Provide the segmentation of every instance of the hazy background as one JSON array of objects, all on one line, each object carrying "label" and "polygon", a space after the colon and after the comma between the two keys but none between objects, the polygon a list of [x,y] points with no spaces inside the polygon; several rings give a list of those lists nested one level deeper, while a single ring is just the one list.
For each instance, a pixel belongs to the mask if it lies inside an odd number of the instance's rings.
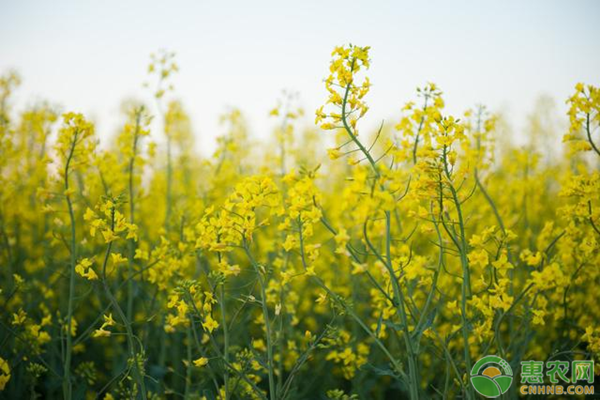
[{"label": "hazy background", "polygon": [[524,126],[526,117],[540,93],[555,98],[560,114],[566,110],[564,102],[578,80],[600,85],[600,1],[449,1],[373,2],[333,1],[220,1],[66,1],[0,0],[0,72],[15,67],[24,80],[17,97],[19,108],[45,98],[68,109],[84,112],[96,121],[100,136],[112,135],[120,121],[119,106],[123,98],[133,96],[150,99],[150,91],[143,89],[150,53],[162,48],[175,51],[181,70],[174,80],[177,95],[191,115],[200,149],[206,152],[212,150],[215,135],[219,133],[218,116],[230,106],[240,107],[245,113],[255,136],[263,138],[274,123],[267,115],[283,89],[298,90],[312,124],[314,110],[327,98],[322,80],[327,76],[331,50],[335,45],[349,43],[372,46],[370,78],[374,85],[368,99],[371,109],[366,125],[375,127],[381,119],[396,122],[402,104],[415,98],[415,87],[432,80],[444,90],[448,111],[457,113],[480,102],[506,113],[517,132]]}]

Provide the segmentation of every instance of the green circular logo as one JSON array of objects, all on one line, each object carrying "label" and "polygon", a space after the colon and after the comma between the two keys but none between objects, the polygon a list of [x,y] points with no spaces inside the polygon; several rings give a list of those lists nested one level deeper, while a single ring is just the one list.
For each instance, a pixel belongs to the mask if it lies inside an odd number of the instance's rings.
[{"label": "green circular logo", "polygon": [[512,383],[513,377],[513,373],[509,364],[503,359],[497,356],[489,355],[478,360],[471,370],[471,382],[475,390],[480,394],[489,398],[495,398],[507,392]]}]

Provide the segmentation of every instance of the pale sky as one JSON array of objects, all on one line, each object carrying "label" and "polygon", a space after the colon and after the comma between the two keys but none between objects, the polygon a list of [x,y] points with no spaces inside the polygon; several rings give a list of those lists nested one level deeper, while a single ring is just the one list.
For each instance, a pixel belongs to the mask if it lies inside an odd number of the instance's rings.
[{"label": "pale sky", "polygon": [[212,150],[215,136],[222,131],[218,125],[218,116],[230,106],[240,107],[245,113],[255,137],[264,137],[273,125],[268,113],[284,89],[299,91],[311,124],[314,111],[327,97],[322,80],[327,76],[331,50],[336,45],[347,43],[372,46],[370,78],[374,85],[367,99],[372,109],[365,125],[374,127],[382,120],[397,121],[401,105],[415,98],[415,88],[433,80],[443,89],[449,112],[458,113],[478,103],[506,112],[516,129],[522,126],[539,94],[548,94],[556,100],[561,114],[565,109],[564,101],[579,81],[600,85],[600,1],[412,1],[408,2],[302,1],[220,1],[78,0],[66,1],[0,0],[0,73],[14,67],[24,78],[17,97],[18,108],[46,98],[64,109],[84,112],[95,120],[101,137],[111,134],[118,128],[120,100],[133,96],[150,99],[149,93],[141,87],[145,80],[150,53],[162,48],[175,51],[181,70],[174,80],[177,97],[181,99],[191,115],[199,147],[205,152]]}]

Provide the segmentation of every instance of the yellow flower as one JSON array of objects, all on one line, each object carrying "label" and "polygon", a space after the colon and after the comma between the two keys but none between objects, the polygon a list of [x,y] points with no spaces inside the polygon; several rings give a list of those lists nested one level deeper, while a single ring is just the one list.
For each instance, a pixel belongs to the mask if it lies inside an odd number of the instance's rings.
[{"label": "yellow flower", "polygon": [[104,239],[107,244],[116,240],[118,237],[113,231],[109,229],[106,229],[102,231],[102,235]]},{"label": "yellow flower", "polygon": [[331,149],[327,149],[327,151],[328,155],[331,160],[335,160],[341,157],[344,154],[338,149],[340,148],[329,148]]},{"label": "yellow flower", "polygon": [[8,362],[1,357],[0,358],[0,391],[3,391],[11,377],[10,368]]},{"label": "yellow flower", "polygon": [[89,280],[97,280],[98,278],[98,276],[95,271],[91,268],[90,268],[85,275],[82,275]]},{"label": "yellow flower", "polygon": [[335,242],[337,246],[335,252],[338,254],[345,254],[346,250],[345,246],[348,242],[350,238],[350,237],[347,232],[344,228],[341,228],[338,232],[334,237]]},{"label": "yellow flower", "polygon": [[127,262],[127,259],[124,257],[119,253],[111,253],[111,260],[114,265],[118,265]]},{"label": "yellow flower", "polygon": [[545,325],[544,317],[546,314],[544,310],[533,310],[533,318],[532,323],[535,325],[541,325],[541,326]]},{"label": "yellow flower", "polygon": [[486,267],[487,266],[489,261],[488,254],[485,249],[480,249],[482,250],[476,250],[469,253],[468,256],[469,263],[474,266]]},{"label": "yellow flower", "polygon": [[148,252],[141,249],[137,249],[135,250],[134,259],[139,259],[147,261],[149,257]]},{"label": "yellow flower", "polygon": [[134,241],[138,241],[138,233],[137,235],[138,230],[138,226],[134,224],[126,224],[127,230],[126,240],[127,239],[133,239]]},{"label": "yellow flower", "polygon": [[105,320],[104,325],[109,326],[114,326],[116,323],[113,318],[112,313],[111,312],[108,316],[104,315],[103,316],[104,322]]},{"label": "yellow flower", "polygon": [[323,293],[321,293],[316,300],[316,303],[319,304],[324,304],[327,300],[327,295]]},{"label": "yellow flower", "polygon": [[98,328],[100,329],[96,329],[92,334],[92,337],[96,338],[101,337],[109,337],[111,334],[111,332],[102,328]]},{"label": "yellow flower", "polygon": [[203,323],[202,324],[204,330],[210,332],[208,333],[212,333],[215,329],[219,327],[219,324],[214,320],[210,314],[208,314],[205,318]]},{"label": "yellow flower", "polygon": [[27,316],[26,312],[22,309],[19,309],[17,313],[13,313],[13,318],[12,325],[18,326],[23,324],[25,321],[27,317]]},{"label": "yellow flower", "polygon": [[510,263],[508,261],[507,255],[503,252],[498,259],[498,260],[492,262],[492,266],[497,269],[501,270],[514,268],[514,266]]},{"label": "yellow flower", "polygon": [[293,249],[297,246],[297,241],[295,236],[291,235],[287,235],[286,239],[282,246],[284,249],[284,250],[288,252]]},{"label": "yellow flower", "polygon": [[94,280],[98,279],[98,276],[92,267],[93,261],[87,258],[83,258],[85,259],[80,260],[78,264],[76,265],[75,270],[77,274],[89,280]]},{"label": "yellow flower", "polygon": [[352,260],[351,264],[353,267],[352,271],[350,272],[354,275],[357,275],[365,272],[366,270],[367,272],[367,265],[365,264],[360,264],[353,261]]},{"label": "yellow flower", "polygon": [[193,361],[193,364],[197,367],[203,367],[207,365],[209,361],[206,357],[201,357]]},{"label": "yellow flower", "polygon": [[456,300],[449,302],[447,304],[448,311],[449,310],[453,313],[459,312],[458,311],[458,301]]},{"label": "yellow flower", "polygon": [[96,216],[95,212],[91,209],[88,207],[85,212],[83,217],[85,221],[89,221],[93,220]]}]

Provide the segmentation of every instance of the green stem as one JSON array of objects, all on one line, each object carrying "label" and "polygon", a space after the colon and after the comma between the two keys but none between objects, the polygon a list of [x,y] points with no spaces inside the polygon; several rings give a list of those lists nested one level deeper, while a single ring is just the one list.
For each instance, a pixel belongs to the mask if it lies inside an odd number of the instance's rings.
[{"label": "green stem", "polygon": [[350,90],[351,84],[348,84],[345,89],[342,105],[342,121],[344,128],[353,141],[365,156],[369,162],[378,178],[380,174],[375,161],[372,157],[370,153],[358,139],[350,127],[347,122],[346,116],[346,112],[347,100]]},{"label": "green stem", "polygon": [[[225,366],[239,378],[249,385],[254,391],[258,398],[265,400],[268,398],[263,393],[256,385],[256,384],[229,362],[226,361],[217,344],[213,335],[209,332],[207,332],[210,342],[215,352],[219,358],[223,360]],[[196,346],[203,357],[206,357],[199,340],[194,319],[190,315],[190,321],[192,325],[192,331],[196,345]],[[194,313],[201,318],[202,315],[188,292]],[[211,372],[212,379],[215,383],[215,387],[218,393],[218,386],[216,382],[216,377],[213,372]],[[212,369],[208,370],[212,371]]]},{"label": "green stem", "polygon": [[[128,172],[128,184],[130,216],[130,223],[135,224],[135,206],[134,199],[135,195],[134,190],[134,175],[135,159],[137,151],[138,139],[142,108],[136,112],[136,122],[133,140],[133,153],[129,161]],[[131,279],[133,272],[133,268],[135,253],[135,242],[133,238],[131,238],[128,243],[129,256],[128,259],[128,275],[129,277],[128,282],[127,311],[127,317],[131,322],[133,319],[133,300],[134,296],[133,291],[133,279]]]},{"label": "green stem", "polygon": [[399,310],[404,332],[403,336],[406,348],[409,367],[409,374],[411,381],[409,388],[411,399],[415,400],[419,398],[419,388],[420,384],[419,380],[418,361],[414,351],[409,329],[405,305],[405,300],[393,268],[391,253],[391,216],[389,211],[385,211],[386,223],[386,265],[391,280],[395,298],[399,305],[398,310]]},{"label": "green stem", "polygon": [[[349,307],[340,299],[338,295],[334,292],[318,277],[314,276],[313,279],[321,289],[325,290],[330,297],[340,305],[373,340],[386,356],[391,363],[395,371],[406,381],[408,381],[407,375],[403,372],[401,364],[393,356],[382,341],[380,339],[362,320],[351,307]],[[301,224],[300,227],[299,232],[300,238],[300,249],[301,259],[304,270],[307,270],[307,266],[304,248],[304,243]]]},{"label": "green stem", "polygon": [[[444,170],[456,209],[457,213],[460,231],[460,244],[457,248],[460,254],[461,263],[463,272],[463,277],[461,287],[461,308],[462,330],[465,364],[466,370],[470,372],[471,366],[471,360],[469,348],[469,331],[467,317],[466,305],[467,299],[471,296],[470,275],[470,271],[467,256],[467,244],[463,217],[462,212],[461,203],[458,198],[458,194],[452,183],[452,179],[447,160],[447,146],[443,147],[443,158]],[[472,398],[474,396],[472,387],[468,384],[468,397]]]},{"label": "green stem", "polygon": [[254,269],[258,279],[261,292],[261,300],[263,316],[265,323],[267,346],[267,361],[269,385],[269,396],[271,400],[275,400],[277,397],[274,375],[272,332],[267,304],[266,290],[264,278],[260,270],[260,266],[256,262],[250,252],[247,244],[244,239],[244,250]]},{"label": "green stem", "polygon": [[65,400],[71,400],[72,396],[71,368],[72,358],[72,334],[73,306],[75,290],[75,268],[77,255],[76,252],[76,224],[72,201],[69,192],[69,169],[77,142],[79,132],[75,131],[73,139],[65,165],[64,174],[64,180],[65,194],[67,202],[69,214],[71,229],[70,260],[69,283],[69,291],[67,315],[66,338],[66,352],[64,366],[63,389],[63,395]]},{"label": "green stem", "polygon": [[[118,302],[116,298],[111,291],[106,276],[106,269],[111,251],[113,242],[111,241],[108,245],[106,250],[102,268],[102,281],[105,292],[113,308],[118,315],[126,330],[129,352],[133,362],[135,378],[139,384],[142,397],[143,400],[147,400],[147,395],[144,377],[140,368],[138,357],[135,349],[134,336],[131,324]],[[115,215],[114,206],[111,210],[111,230],[114,231]]]},{"label": "green stem", "polygon": [[[390,275],[395,298],[401,318],[403,326],[405,343],[408,355],[410,382],[409,387],[411,399],[415,400],[419,398],[419,388],[418,365],[412,344],[408,327],[408,321],[404,302],[404,298],[398,282],[395,276],[391,260],[391,251],[390,212],[386,210],[386,246],[387,262],[384,264]],[[369,162],[375,174],[376,178],[380,178],[380,173],[375,161],[370,153],[358,139],[348,124],[346,117],[346,106],[351,84],[346,85],[342,106],[342,121],[344,128],[352,140],[364,155]]]},{"label": "green stem", "polygon": [[586,116],[586,131],[588,140],[594,151],[600,156],[600,150],[596,145],[592,139],[591,135],[590,120],[590,116],[589,112]]},{"label": "green stem", "polygon": [[[223,357],[226,364],[230,363],[229,362],[229,334],[226,316],[225,294],[224,281],[219,288],[219,302],[221,313],[224,340]],[[224,368],[224,380],[225,396],[225,400],[228,400],[230,395],[229,390],[229,372],[228,368]],[[221,256],[219,252],[219,259]]]},{"label": "green stem", "polygon": [[415,141],[412,152],[413,161],[413,165],[417,163],[417,152],[420,134],[423,127],[424,122],[425,118],[425,113],[427,109],[428,97],[429,99],[428,95],[425,95],[425,100],[424,105],[422,110],[423,114],[420,120],[420,121],[415,137]]},{"label": "green stem", "polygon": [[168,228],[171,216],[172,198],[172,162],[171,139],[168,135],[167,142],[167,177],[166,200],[166,206],[165,227]]},{"label": "green stem", "polygon": [[191,386],[192,364],[192,343],[191,326],[189,324],[186,331],[187,363],[185,383],[184,399],[186,400],[189,398]]}]

